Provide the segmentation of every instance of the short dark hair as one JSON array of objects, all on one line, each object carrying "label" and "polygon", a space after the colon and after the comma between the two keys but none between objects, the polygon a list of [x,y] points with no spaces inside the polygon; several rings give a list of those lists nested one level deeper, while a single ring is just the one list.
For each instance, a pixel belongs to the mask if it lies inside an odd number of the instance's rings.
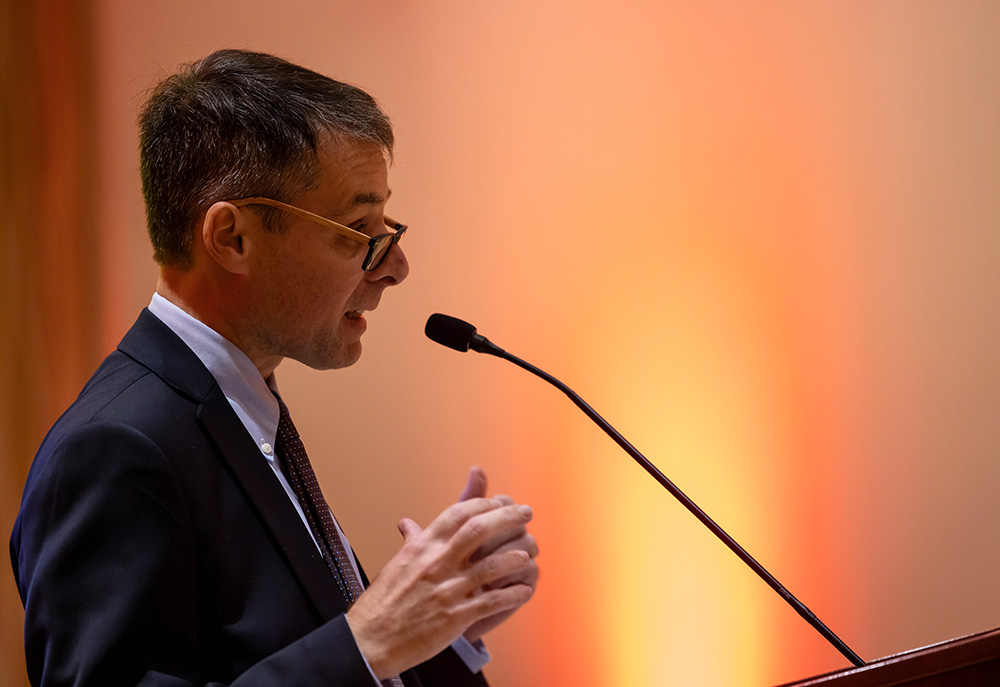
[{"label": "short dark hair", "polygon": [[239,50],[220,50],[179,70],[156,85],[140,115],[140,166],[148,229],[157,263],[182,269],[190,266],[194,224],[206,209],[219,200],[253,196],[290,200],[316,183],[320,171],[316,149],[327,134],[338,140],[372,144],[392,156],[393,136],[390,121],[372,97],[355,86],[342,83],[272,55]]}]

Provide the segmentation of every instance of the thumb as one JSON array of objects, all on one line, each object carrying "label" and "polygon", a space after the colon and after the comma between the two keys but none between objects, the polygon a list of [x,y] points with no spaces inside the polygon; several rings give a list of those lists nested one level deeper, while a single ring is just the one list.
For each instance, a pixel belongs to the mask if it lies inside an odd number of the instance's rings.
[{"label": "thumb", "polygon": [[409,541],[423,530],[416,522],[408,518],[402,518],[397,524],[397,528],[403,537],[405,542]]},{"label": "thumb", "polygon": [[487,478],[483,469],[477,466],[472,466],[470,470],[466,485],[459,498],[459,502],[475,498],[486,497],[487,482]]}]

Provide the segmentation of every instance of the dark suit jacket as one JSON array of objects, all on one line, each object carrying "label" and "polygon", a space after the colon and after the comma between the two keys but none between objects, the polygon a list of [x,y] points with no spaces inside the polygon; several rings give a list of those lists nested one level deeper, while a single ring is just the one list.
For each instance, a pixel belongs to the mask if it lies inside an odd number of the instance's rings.
[{"label": "dark suit jacket", "polygon": [[[48,433],[31,467],[11,541],[12,563],[25,610],[25,639],[29,677],[34,685],[185,687],[195,685],[372,687],[373,683],[344,618],[345,602],[296,511],[210,373],[187,346],[155,316],[145,310],[114,352],[104,361],[73,404]],[[409,687],[486,685],[481,675],[472,675],[451,648],[402,676]]]}]

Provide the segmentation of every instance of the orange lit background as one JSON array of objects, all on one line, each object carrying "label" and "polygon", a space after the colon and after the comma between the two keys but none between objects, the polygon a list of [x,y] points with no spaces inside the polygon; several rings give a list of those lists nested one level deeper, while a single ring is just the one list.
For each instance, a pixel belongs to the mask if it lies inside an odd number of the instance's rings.
[{"label": "orange lit background", "polygon": [[484,466],[494,488],[535,506],[542,578],[534,602],[489,638],[492,683],[512,686],[769,685],[848,666],[842,658],[555,390],[501,360],[447,351],[422,337],[423,322],[435,310],[470,319],[493,341],[568,382],[866,659],[1000,625],[1000,522],[995,505],[1000,476],[1000,5],[987,1],[546,2],[542,1],[221,2],[98,0],[94,7],[96,158],[101,350],[111,349],[149,298],[157,278],[145,235],[137,171],[135,117],[144,90],[176,65],[221,47],[246,47],[275,53],[372,91],[394,119],[398,139],[391,211],[412,227],[405,244],[412,276],[371,315],[362,362],[347,371],[320,374],[286,362],[278,374],[330,500],[370,571],[377,570],[399,546],[394,522],[406,515],[425,523],[459,494],[469,464]]}]

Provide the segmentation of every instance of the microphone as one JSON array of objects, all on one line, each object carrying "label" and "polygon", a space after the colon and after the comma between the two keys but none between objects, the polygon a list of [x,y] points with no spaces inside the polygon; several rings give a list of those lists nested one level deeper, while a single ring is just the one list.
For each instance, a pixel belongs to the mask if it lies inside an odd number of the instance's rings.
[{"label": "microphone", "polygon": [[499,357],[513,363],[550,383],[562,391],[624,450],[763,580],[821,635],[856,667],[867,665],[862,659],[738,543],[593,409],[576,393],[562,382],[536,367],[508,353],[477,333],[476,327],[462,320],[443,314],[432,314],[425,325],[425,334],[435,342],[461,352],[471,350]]},{"label": "microphone", "polygon": [[465,352],[471,349],[477,352],[503,357],[505,352],[481,335],[476,333],[476,327],[465,321],[443,314],[432,314],[425,325],[425,332],[426,336],[437,343],[461,352]]}]

